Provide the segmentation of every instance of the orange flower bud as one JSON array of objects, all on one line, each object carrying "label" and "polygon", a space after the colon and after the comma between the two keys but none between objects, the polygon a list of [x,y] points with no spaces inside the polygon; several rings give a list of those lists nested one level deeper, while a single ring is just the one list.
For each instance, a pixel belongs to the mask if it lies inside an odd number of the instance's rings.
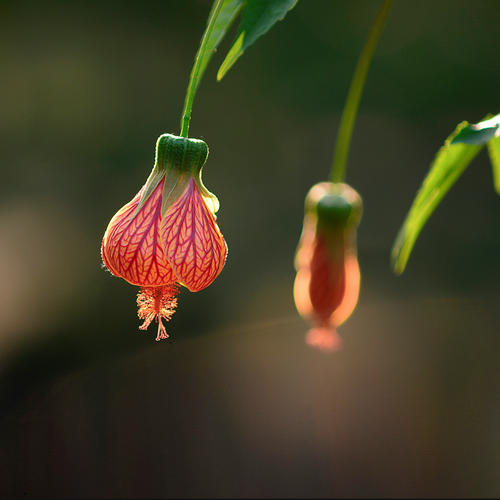
[{"label": "orange flower bud", "polygon": [[203,289],[212,283],[224,267],[227,251],[227,246],[216,222],[215,214],[219,207],[218,199],[204,187],[201,177],[201,171],[208,155],[208,146],[201,140],[179,137],[164,133],[157,141],[155,166],[145,184],[133,199],[119,210],[111,220],[104,235],[101,248],[103,262],[112,274],[140,287],[141,291],[138,296],[139,316],[145,321],[141,328],[145,329],[155,317],[158,323],[158,339],[168,337],[161,319],[169,320],[176,306],[177,283],[194,292]]},{"label": "orange flower bud", "polygon": [[336,330],[350,315],[354,309],[358,300],[360,281],[360,274],[356,251],[356,229],[361,218],[362,206],[361,198],[357,192],[346,184],[323,182],[312,187],[306,197],[304,225],[295,260],[297,273],[294,285],[294,298],[298,313],[312,323],[312,328],[308,333],[306,339],[307,343],[326,351],[334,351],[340,347],[341,341]]}]

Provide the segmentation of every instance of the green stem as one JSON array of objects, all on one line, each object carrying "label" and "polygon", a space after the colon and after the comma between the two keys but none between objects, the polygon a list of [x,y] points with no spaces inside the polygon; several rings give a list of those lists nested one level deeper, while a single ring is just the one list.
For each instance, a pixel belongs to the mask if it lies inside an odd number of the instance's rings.
[{"label": "green stem", "polygon": [[342,116],[336,142],[330,177],[331,182],[343,182],[345,176],[347,160],[354,124],[369,66],[379,38],[388,14],[392,6],[393,0],[385,0],[374,22],[357,64],[351,83]]},{"label": "green stem", "polygon": [[195,95],[203,74],[200,74],[200,69],[202,62],[202,54],[204,53],[206,45],[209,39],[223,3],[223,0],[217,0],[215,5],[212,9],[210,18],[209,19],[198,50],[190,76],[189,82],[185,98],[181,121],[181,129],[180,136],[187,138],[190,124],[192,107]]}]

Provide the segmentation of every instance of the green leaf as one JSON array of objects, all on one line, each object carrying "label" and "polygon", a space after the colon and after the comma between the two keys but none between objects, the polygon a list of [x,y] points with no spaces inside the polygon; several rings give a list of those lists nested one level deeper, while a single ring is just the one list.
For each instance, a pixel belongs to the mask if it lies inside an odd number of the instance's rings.
[{"label": "green leaf", "polygon": [[494,185],[496,191],[500,196],[500,137],[497,137],[490,140],[487,144],[490,159],[492,164],[492,168]]},{"label": "green leaf", "polygon": [[484,144],[494,137],[500,135],[500,113],[494,117],[480,122],[476,124],[469,124],[462,129],[452,141],[452,144],[460,143],[480,145]]},{"label": "green leaf", "polygon": [[445,143],[438,152],[422,185],[418,192],[394,243],[391,255],[393,268],[397,274],[401,274],[404,270],[413,247],[423,227],[433,212],[446,194],[472,160],[485,145],[481,145],[458,143],[453,143],[453,139],[459,135],[462,130],[468,126],[468,122],[461,122],[453,133],[446,139]]},{"label": "green leaf", "polygon": [[[223,0],[218,14],[210,31],[207,35],[207,39],[202,51],[199,56],[201,58],[198,73],[199,76],[196,85],[197,87],[209,62],[215,51],[242,8],[244,0]],[[208,17],[209,21],[210,20],[217,5],[215,0]]]},{"label": "green leaf", "polygon": [[298,0],[246,0],[245,6],[242,15],[241,23],[235,40],[225,59],[219,69],[217,76],[217,80],[221,80],[247,48],[254,43],[257,39],[268,31],[275,23],[284,18],[288,11],[294,7]]}]

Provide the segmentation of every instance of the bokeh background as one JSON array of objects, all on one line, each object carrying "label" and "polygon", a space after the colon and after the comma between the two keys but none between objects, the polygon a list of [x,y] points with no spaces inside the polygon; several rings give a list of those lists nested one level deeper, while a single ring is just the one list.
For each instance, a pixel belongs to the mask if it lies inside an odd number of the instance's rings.
[{"label": "bokeh background", "polygon": [[135,301],[136,289],[102,270],[98,246],[109,218],[137,192],[151,169],[156,137],[164,132],[178,133],[185,87],[210,5],[207,0],[120,2],[0,2],[0,194],[0,496],[5,497],[111,497],[498,496],[500,492],[500,373],[499,354],[500,200],[492,188],[491,169],[485,151],[477,157],[424,229],[403,277],[395,277],[388,266],[391,244],[435,152],[460,120],[479,121],[487,112],[498,112],[498,1],[396,1],[370,71],[353,139],[347,179],[364,197],[365,213],[358,235],[363,281],[359,307],[342,329],[344,350],[329,356],[304,345],[307,324],[297,316],[292,299],[293,255],[301,231],[303,198],[311,185],[326,178],[340,116],[353,68],[380,1],[304,0],[241,59],[220,84],[214,75],[233,37],[234,29],[210,65],[194,105],[190,135],[205,139],[212,150],[203,177],[222,202],[218,220],[231,250],[224,271],[211,287],[197,294],[182,291],[177,312],[168,326],[171,339],[156,344],[153,332],[139,332]]}]

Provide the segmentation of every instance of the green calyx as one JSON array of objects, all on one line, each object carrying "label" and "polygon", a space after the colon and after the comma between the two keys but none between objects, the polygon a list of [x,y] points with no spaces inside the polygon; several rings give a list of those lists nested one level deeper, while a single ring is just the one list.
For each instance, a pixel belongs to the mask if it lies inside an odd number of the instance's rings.
[{"label": "green calyx", "polygon": [[316,238],[323,237],[330,251],[333,260],[344,259],[347,252],[356,254],[356,229],[359,224],[362,213],[362,200],[359,194],[347,184],[343,183],[322,182],[312,187],[306,198],[306,215],[316,222]]},{"label": "green calyx", "polygon": [[337,227],[337,226],[344,227],[353,224],[348,224],[349,220],[353,218],[355,207],[339,194],[329,194],[319,200],[316,206],[316,211],[319,223]]},{"label": "green calyx", "polygon": [[176,136],[172,134],[162,134],[157,140],[156,147],[155,168],[177,170],[180,172],[188,172],[192,175],[199,173],[205,162],[209,154],[208,145],[202,140]]},{"label": "green calyx", "polygon": [[203,140],[182,137],[171,134],[162,134],[157,140],[156,145],[155,164],[147,180],[138,206],[135,213],[139,211],[163,179],[164,181],[162,192],[162,216],[184,191],[189,181],[193,178],[200,192],[211,211],[215,213],[218,208],[218,199],[206,189],[202,182],[201,175],[202,168],[206,161],[209,151],[207,144]]},{"label": "green calyx", "polygon": [[315,215],[319,226],[324,230],[334,230],[353,229],[358,226],[361,218],[362,210],[362,201],[360,195],[352,188],[346,184],[342,183],[336,183],[323,182],[312,187],[306,199],[306,211],[311,214]]}]

